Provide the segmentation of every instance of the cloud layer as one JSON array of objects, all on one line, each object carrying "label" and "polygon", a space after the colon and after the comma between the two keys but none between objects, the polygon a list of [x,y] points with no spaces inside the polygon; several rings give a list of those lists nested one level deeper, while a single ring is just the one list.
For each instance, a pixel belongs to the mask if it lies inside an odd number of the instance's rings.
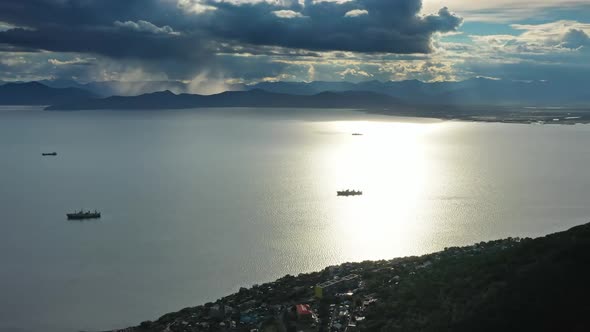
[{"label": "cloud layer", "polygon": [[277,1],[169,0],[88,0],[84,1],[40,0],[3,0],[0,4],[0,22],[18,27],[0,32],[0,43],[36,50],[94,53],[117,58],[133,57],[144,58],[178,57],[182,59],[200,59],[202,51],[211,48],[213,44],[224,42],[228,43],[273,46],[313,50],[336,50],[366,52],[427,53],[431,51],[430,40],[433,33],[455,31],[462,22],[461,18],[444,9],[437,14],[424,17],[418,15],[421,8],[421,0],[292,1]]},{"label": "cloud layer", "polygon": [[351,81],[419,79],[425,81],[459,80],[479,76],[524,80],[556,78],[574,74],[578,77],[589,77],[590,26],[583,14],[587,1],[569,0],[499,0],[495,2],[459,0],[401,0],[78,0],[1,0],[0,5],[0,80],[24,80],[48,78],[64,78],[80,80],[184,80],[199,89],[208,88],[207,81],[226,84],[284,80],[347,80]]},{"label": "cloud layer", "polygon": [[232,2],[220,2],[212,0],[205,3],[209,6],[215,6],[216,10],[208,11],[197,15],[202,22],[201,27],[218,38],[256,45],[268,45],[320,51],[384,52],[405,54],[412,53],[428,53],[432,51],[431,38],[434,33],[455,31],[462,23],[462,19],[445,8],[441,9],[438,13],[426,16],[420,16],[421,0],[366,0],[344,1],[278,1],[284,9],[276,12],[277,2],[268,3],[264,1],[245,3],[237,5]]}]

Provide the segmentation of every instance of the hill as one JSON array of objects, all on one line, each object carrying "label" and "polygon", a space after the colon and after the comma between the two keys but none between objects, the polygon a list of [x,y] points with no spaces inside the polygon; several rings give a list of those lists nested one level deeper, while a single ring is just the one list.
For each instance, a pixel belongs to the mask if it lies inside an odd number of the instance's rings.
[{"label": "hill", "polygon": [[369,92],[356,91],[334,92],[324,92],[310,96],[273,93],[258,89],[246,91],[229,91],[213,95],[181,94],[177,95],[169,91],[159,92],[134,96],[116,96],[99,99],[89,99],[66,103],[52,105],[46,109],[51,110],[87,110],[110,109],[179,109],[209,107],[290,107],[313,108],[378,108],[394,106],[401,104],[398,100],[390,96]]},{"label": "hill", "polygon": [[94,94],[85,90],[76,88],[53,88],[37,82],[30,82],[26,83],[7,83],[0,86],[0,105],[49,105],[59,103],[64,103],[87,99],[95,97]]},{"label": "hill", "polygon": [[466,331],[586,331],[590,320],[587,316],[590,306],[587,300],[590,292],[590,223],[566,231],[535,239],[512,238],[475,244],[471,246],[447,248],[443,251],[423,256],[344,264],[327,268],[323,271],[295,276],[288,275],[274,282],[254,286],[210,303],[165,315],[153,322],[147,321],[127,331],[148,332],[173,331],[249,331],[254,328],[264,331]]},{"label": "hill", "polygon": [[[367,273],[369,288],[379,295],[380,302],[369,310],[364,326],[366,330],[400,331],[584,331],[588,325],[588,319],[585,315],[590,308],[587,298],[590,293],[588,282],[590,275],[590,225],[586,224],[567,231],[536,239],[513,239],[506,243],[498,242],[499,246],[493,243],[481,244],[466,248],[451,248],[441,253],[422,257],[419,262],[432,264],[426,268],[418,270],[413,268],[399,267],[390,272]],[[392,285],[389,281],[393,275],[403,275],[399,283]]]}]

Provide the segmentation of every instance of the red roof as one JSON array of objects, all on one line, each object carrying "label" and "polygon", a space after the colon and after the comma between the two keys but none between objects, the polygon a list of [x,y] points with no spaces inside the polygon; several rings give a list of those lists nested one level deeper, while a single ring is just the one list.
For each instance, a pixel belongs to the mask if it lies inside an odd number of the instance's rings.
[{"label": "red roof", "polygon": [[296,306],[297,314],[301,316],[302,315],[311,315],[312,313],[309,305],[305,304],[299,304],[297,305]]}]

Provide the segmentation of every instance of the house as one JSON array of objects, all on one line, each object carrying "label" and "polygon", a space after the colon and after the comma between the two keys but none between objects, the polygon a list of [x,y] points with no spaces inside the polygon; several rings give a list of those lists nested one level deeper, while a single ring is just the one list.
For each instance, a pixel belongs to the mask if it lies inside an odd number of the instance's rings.
[{"label": "house", "polygon": [[313,320],[313,313],[311,310],[309,305],[305,304],[299,304],[295,306],[296,308],[297,320],[300,321],[309,321]]}]

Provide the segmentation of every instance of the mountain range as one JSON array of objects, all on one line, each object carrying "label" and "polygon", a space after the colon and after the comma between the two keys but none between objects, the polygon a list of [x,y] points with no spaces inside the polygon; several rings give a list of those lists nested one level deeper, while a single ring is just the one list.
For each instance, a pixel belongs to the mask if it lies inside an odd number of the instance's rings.
[{"label": "mountain range", "polygon": [[458,82],[439,82],[427,83],[416,80],[383,82],[377,81],[368,81],[359,83],[341,82],[263,82],[249,87],[262,89],[273,92],[308,95],[324,91],[369,91],[388,95],[412,104],[441,105],[485,105],[504,106],[509,105],[532,106],[578,106],[590,104],[590,95],[587,91],[587,86],[566,82],[530,81],[513,81],[484,78],[475,78]]},{"label": "mountain range", "polygon": [[[277,93],[303,95],[312,95],[328,91],[336,92],[353,91],[365,91],[389,95],[411,104],[448,105],[493,105],[498,106],[505,105],[548,106],[586,106],[590,104],[590,95],[587,91],[587,85],[578,82],[560,81],[520,81],[502,80],[479,77],[457,82],[450,81],[429,83],[415,80],[381,82],[375,80],[356,83],[343,81],[337,82],[318,81],[308,82],[262,82],[250,85],[242,84],[234,84],[225,88],[230,91],[239,91],[259,89]],[[93,82],[82,84],[72,80],[46,80],[39,82],[48,86],[58,88],[64,88],[68,87],[85,89],[101,97],[106,97],[115,95],[132,96],[168,90],[178,94],[193,92],[189,83],[178,81],[141,81],[129,82],[113,81]]]},{"label": "mountain range", "polygon": [[[264,106],[319,107],[340,106],[346,102],[327,101],[329,93],[338,93],[354,97],[346,101],[349,107],[362,107],[366,108],[386,106],[393,100],[397,103],[419,106],[435,106],[440,105],[461,107],[484,106],[529,106],[546,107],[550,106],[583,107],[590,105],[590,95],[586,90],[586,85],[563,82],[533,81],[513,81],[484,78],[475,78],[459,82],[441,82],[427,83],[415,80],[382,82],[378,81],[369,81],[357,83],[347,82],[263,82],[252,85],[237,84],[227,87],[230,91],[207,98],[203,95],[190,94],[190,84],[178,81],[150,81],[126,82],[114,81],[94,82],[83,84],[70,80],[54,80],[20,83],[0,83],[0,104],[58,105],[62,107],[73,107],[73,102],[80,102],[88,108],[104,107],[108,105],[142,105],[141,100],[151,100],[164,98],[176,108],[187,106],[196,107]],[[243,96],[262,96],[262,91],[267,91],[271,100],[252,100]],[[161,94],[149,95],[154,93],[169,91],[168,96]],[[123,97],[141,97],[134,101]],[[246,91],[254,91],[250,94],[240,93]],[[154,108],[153,104],[148,104],[147,108]],[[363,98],[357,99],[359,93]],[[170,92],[176,96],[171,98]],[[100,102],[97,98],[105,99]]]},{"label": "mountain range", "polygon": [[98,97],[93,92],[83,89],[69,87],[65,88],[52,88],[38,82],[28,82],[26,83],[6,83],[0,86],[0,105],[48,105],[85,100]]},{"label": "mountain range", "polygon": [[94,98],[83,100],[78,100],[67,103],[51,105],[47,110],[86,110],[109,109],[180,109],[206,107],[287,107],[310,108],[380,108],[398,106],[402,104],[399,100],[387,95],[364,91],[324,92],[312,95],[296,95],[270,92],[259,89],[244,91],[229,91],[214,95],[178,94],[168,91],[145,94],[138,96],[115,96],[104,98]]}]

